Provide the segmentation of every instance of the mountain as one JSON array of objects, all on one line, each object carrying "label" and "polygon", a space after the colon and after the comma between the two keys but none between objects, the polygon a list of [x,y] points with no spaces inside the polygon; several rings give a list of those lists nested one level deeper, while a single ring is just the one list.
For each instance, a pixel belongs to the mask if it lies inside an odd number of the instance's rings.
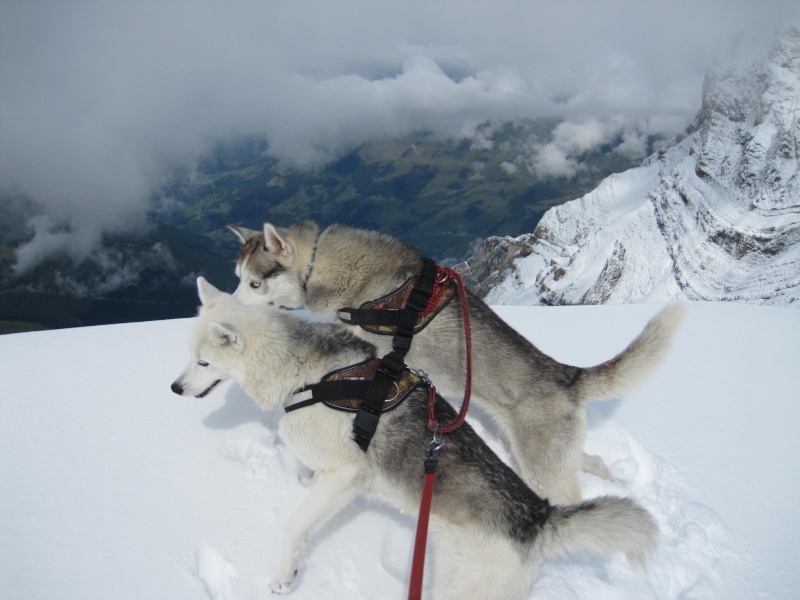
[{"label": "mountain", "polygon": [[800,308],[800,179],[798,175],[800,136],[800,29],[795,24],[777,39],[767,57],[742,67],[710,70],[704,84],[702,106],[693,124],[666,148],[650,156],[641,166],[606,178],[592,193],[549,210],[531,233],[515,238],[491,238],[468,260],[457,267],[476,291],[492,303],[557,304],[620,303],[677,299],[738,301]]},{"label": "mountain", "polygon": [[[0,335],[3,370],[0,429],[0,598],[11,600],[253,600],[272,597],[267,587],[280,559],[280,542],[286,522],[307,496],[312,477],[281,439],[277,429],[282,411],[263,412],[237,385],[226,383],[202,400],[174,396],[169,387],[190,358],[186,347],[192,319]],[[546,562],[526,597],[537,600],[711,600],[796,599],[800,583],[795,551],[800,530],[800,454],[797,352],[800,312],[732,303],[689,303],[685,322],[665,363],[639,389],[625,398],[589,404],[586,450],[604,457],[617,482],[581,475],[584,496],[623,495],[635,498],[653,513],[661,531],[661,543],[648,572],[632,571],[621,554],[605,561],[578,554]],[[357,500],[319,529],[304,550],[292,600],[398,600],[406,597],[416,518],[379,501]],[[545,351],[569,364],[590,365],[610,358],[631,340],[659,305],[498,308],[502,318]],[[468,419],[502,456],[491,423],[477,411]],[[428,564],[426,582],[436,573],[436,564]]]},{"label": "mountain", "polygon": [[[176,172],[169,183],[155,193],[149,224],[142,233],[108,234],[90,256],[77,264],[68,255],[53,255],[25,274],[13,273],[14,249],[27,241],[26,219],[36,214],[35,202],[22,198],[0,198],[0,332],[173,318],[192,315],[196,307],[194,277],[201,273],[228,290],[236,283],[231,272],[238,242],[224,226],[231,222],[255,228],[268,219],[281,226],[309,217],[324,226],[335,223],[374,229],[400,237],[445,264],[469,255],[476,244],[491,235],[517,235],[534,228],[546,210],[590,190],[607,175],[635,164],[631,157],[614,149],[623,142],[619,135],[577,157],[581,167],[569,176],[539,175],[531,166],[531,156],[541,147],[551,142],[559,121],[543,119],[480,124],[460,138],[443,139],[424,132],[400,138],[374,140],[346,150],[333,162],[304,169],[282,165],[268,155],[264,139],[246,137],[222,143],[190,169]],[[650,148],[660,140],[651,136],[645,144]]]}]

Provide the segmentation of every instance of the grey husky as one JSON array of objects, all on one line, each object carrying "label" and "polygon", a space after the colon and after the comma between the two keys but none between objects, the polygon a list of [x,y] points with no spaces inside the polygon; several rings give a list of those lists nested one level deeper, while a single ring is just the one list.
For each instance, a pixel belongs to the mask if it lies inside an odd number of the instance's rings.
[{"label": "grey husky", "polygon": [[[491,451],[467,423],[444,437],[431,513],[433,573],[432,597],[439,599],[516,599],[525,597],[543,559],[581,551],[603,556],[623,551],[633,567],[644,567],[657,544],[657,528],[650,514],[629,498],[599,497],[574,505],[557,506],[540,497]],[[315,474],[307,499],[290,519],[285,530],[281,558],[271,590],[277,593],[287,591],[296,577],[299,555],[306,540],[329,518],[360,494],[378,498],[411,514],[417,514],[422,493],[428,440],[428,390],[421,386],[410,388],[405,400],[384,415],[367,454],[361,451],[351,436],[353,414],[317,403],[284,414],[278,427],[283,441]],[[351,334],[340,324],[311,322],[265,305],[247,306],[199,278],[198,289],[202,305],[191,335],[189,364],[172,385],[175,394],[203,397],[227,379],[234,379],[265,411],[291,404],[295,389],[320,381],[325,375],[377,356],[375,346]],[[440,396],[435,401],[436,418],[446,423],[455,417],[455,410]]]},{"label": "grey husky", "polygon": [[[581,497],[578,474],[581,469],[611,480],[610,472],[600,458],[582,453],[586,424],[584,401],[592,399],[609,399],[629,392],[652,372],[667,353],[683,311],[681,305],[670,305],[653,318],[635,340],[615,357],[594,367],[582,368],[563,364],[543,353],[495,314],[481,299],[470,293],[468,302],[474,352],[472,399],[490,414],[506,441],[522,477],[538,494],[556,503],[580,501]],[[357,307],[391,293],[421,271],[424,259],[414,247],[380,233],[336,225],[321,231],[315,222],[301,221],[288,228],[277,228],[266,222],[260,232],[230,225],[242,243],[235,271],[241,281],[234,295],[246,304],[264,302],[288,308],[307,307],[312,312],[329,318],[345,307]],[[458,301],[449,302],[414,338],[405,362],[426,371],[440,392],[450,399],[463,394],[466,359],[462,319]],[[371,333],[356,326],[353,331],[376,345],[382,356],[391,350],[391,337]]]}]

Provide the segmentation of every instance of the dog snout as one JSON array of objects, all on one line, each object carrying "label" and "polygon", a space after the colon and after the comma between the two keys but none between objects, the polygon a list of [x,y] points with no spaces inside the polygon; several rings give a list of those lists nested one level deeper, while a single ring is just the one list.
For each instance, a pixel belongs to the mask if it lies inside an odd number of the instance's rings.
[{"label": "dog snout", "polygon": [[171,384],[171,389],[175,394],[179,395],[183,395],[184,388],[183,388],[182,384],[177,381],[177,380]]}]

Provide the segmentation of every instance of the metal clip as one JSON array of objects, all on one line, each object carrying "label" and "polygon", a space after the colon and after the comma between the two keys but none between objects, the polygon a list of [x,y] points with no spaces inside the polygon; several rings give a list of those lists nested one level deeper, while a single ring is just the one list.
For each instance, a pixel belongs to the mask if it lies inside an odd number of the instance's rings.
[{"label": "metal clip", "polygon": [[433,386],[432,382],[428,374],[424,371],[418,368],[410,368],[409,366],[408,370],[413,374],[421,379],[425,383],[429,386]]},{"label": "metal clip", "polygon": [[428,459],[431,460],[438,461],[439,453],[443,447],[444,443],[442,435],[439,431],[437,425],[434,431],[432,441],[428,444],[427,448],[428,452]]}]

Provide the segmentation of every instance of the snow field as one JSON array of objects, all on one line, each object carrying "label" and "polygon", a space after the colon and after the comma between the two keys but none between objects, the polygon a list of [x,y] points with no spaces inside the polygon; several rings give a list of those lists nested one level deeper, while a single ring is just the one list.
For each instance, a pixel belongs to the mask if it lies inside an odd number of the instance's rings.
[{"label": "snow field", "polygon": [[[276,435],[280,412],[264,413],[234,384],[226,384],[202,401],[177,397],[168,388],[187,361],[186,343],[192,319],[1,336],[2,416],[0,427],[0,597],[11,600],[97,599],[256,600],[269,597],[269,582],[278,562],[283,526],[306,495],[312,476]],[[581,475],[585,497],[607,494],[633,497],[654,514],[661,530],[661,546],[647,573],[633,571],[621,555],[606,561],[581,555],[546,563],[529,594],[538,600],[793,598],[800,581],[793,557],[800,526],[800,476],[798,340],[800,315],[788,309],[692,302],[672,353],[653,378],[628,397],[589,404],[587,451],[604,457],[617,482]],[[416,519],[381,503],[358,500],[335,517],[309,543],[301,560],[301,570],[289,598],[405,598]],[[543,350],[565,362],[586,366],[610,358],[633,338],[661,305],[578,307],[496,307],[499,313]],[[501,456],[506,456],[488,424],[476,410],[471,419]]]}]

